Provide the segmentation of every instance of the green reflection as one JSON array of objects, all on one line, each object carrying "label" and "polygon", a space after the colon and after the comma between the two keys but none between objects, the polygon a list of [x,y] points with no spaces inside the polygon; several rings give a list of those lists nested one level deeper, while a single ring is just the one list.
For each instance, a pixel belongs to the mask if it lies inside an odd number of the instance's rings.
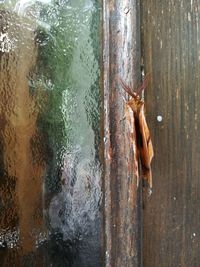
[{"label": "green reflection", "polygon": [[[100,133],[100,91],[99,87],[100,65],[100,3],[94,0],[64,1],[6,1],[0,7],[7,10],[17,24],[16,29],[21,28],[22,34],[13,32],[11,51],[7,51],[5,56],[12,57],[8,54],[15,53],[19,56],[30,48],[21,49],[23,38],[27,39],[25,45],[28,45],[28,38],[32,38],[31,43],[34,54],[34,61],[24,79],[28,89],[30,98],[35,110],[37,110],[36,121],[37,131],[30,134],[30,147],[32,158],[31,166],[33,173],[39,161],[44,169],[40,177],[33,177],[33,179],[41,179],[44,185],[38,193],[38,201],[42,202],[43,210],[40,205],[34,215],[35,218],[42,217],[45,222],[44,233],[38,233],[37,224],[33,224],[33,231],[30,235],[35,235],[35,248],[28,252],[19,252],[24,256],[22,261],[19,255],[18,260],[22,266],[34,266],[35,262],[44,266],[92,266],[100,266],[100,224],[99,205],[101,197],[100,183],[101,169],[99,159]],[[8,257],[13,259],[13,253],[17,254],[16,250],[9,250]],[[23,242],[18,232],[19,248]],[[20,171],[15,178],[17,184],[20,179]],[[10,264],[19,264],[12,261],[6,260]],[[19,222],[15,223],[20,225],[20,212],[18,212]],[[29,37],[24,36],[32,29]],[[19,210],[23,210],[18,202]],[[28,165],[25,161],[26,171]],[[24,26],[27,31],[22,31]],[[41,191],[43,195],[40,200]]]}]

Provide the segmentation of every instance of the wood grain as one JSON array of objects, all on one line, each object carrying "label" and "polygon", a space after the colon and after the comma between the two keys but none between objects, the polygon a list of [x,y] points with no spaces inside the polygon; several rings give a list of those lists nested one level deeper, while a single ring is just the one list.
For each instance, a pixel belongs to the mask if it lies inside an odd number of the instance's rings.
[{"label": "wood grain", "polygon": [[[146,93],[147,111],[147,119],[150,126],[155,152],[155,156],[153,164],[153,194],[149,197],[144,195],[143,230],[143,251],[144,267],[198,267],[200,260],[200,207],[200,170],[199,166],[200,158],[200,85],[200,5],[198,0],[163,1],[155,0],[141,0],[143,61],[146,71],[152,73],[152,81]],[[157,121],[158,114],[162,116],[162,122]]]},{"label": "wood grain", "polygon": [[105,164],[104,168],[105,172],[104,177],[104,221],[105,229],[104,233],[105,267],[140,266],[141,261],[141,247],[140,243],[141,239],[140,230],[140,208],[139,204],[140,190],[137,186],[137,179],[134,173],[134,156],[130,130],[124,118],[125,112],[125,100],[128,96],[123,89],[120,82],[120,78],[129,84],[136,86],[140,80],[140,45],[139,22],[139,7],[136,0],[110,0],[112,1],[103,0],[103,8],[103,64],[104,118],[104,152]]}]

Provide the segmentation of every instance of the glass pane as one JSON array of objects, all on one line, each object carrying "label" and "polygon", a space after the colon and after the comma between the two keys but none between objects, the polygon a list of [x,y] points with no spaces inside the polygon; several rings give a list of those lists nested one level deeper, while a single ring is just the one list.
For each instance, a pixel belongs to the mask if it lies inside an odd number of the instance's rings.
[{"label": "glass pane", "polygon": [[101,192],[100,134],[100,64],[100,47],[99,43],[100,29],[100,8],[98,0],[5,0],[0,2],[0,66],[1,70],[0,87],[0,194],[0,266],[59,266],[96,267],[100,266],[101,245],[100,238],[101,219],[100,214]]}]

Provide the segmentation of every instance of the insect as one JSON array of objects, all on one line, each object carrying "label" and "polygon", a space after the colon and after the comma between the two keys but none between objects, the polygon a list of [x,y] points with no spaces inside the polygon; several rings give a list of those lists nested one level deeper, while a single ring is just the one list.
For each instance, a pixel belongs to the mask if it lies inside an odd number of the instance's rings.
[{"label": "insect", "polygon": [[[142,177],[146,179],[151,189],[152,187],[152,181],[151,162],[154,155],[152,143],[148,126],[146,121],[145,112],[145,105],[140,95],[142,91],[146,88],[147,84],[148,84],[149,74],[147,74],[142,84],[135,92],[127,85],[120,79],[121,84],[123,88],[131,97],[126,103],[126,118],[128,114],[129,120],[133,125],[131,125],[135,134],[136,141],[136,163],[140,158],[141,165]],[[138,178],[139,176],[138,172],[138,168],[136,165],[136,174]],[[132,112],[133,118],[130,117],[130,109]]]}]

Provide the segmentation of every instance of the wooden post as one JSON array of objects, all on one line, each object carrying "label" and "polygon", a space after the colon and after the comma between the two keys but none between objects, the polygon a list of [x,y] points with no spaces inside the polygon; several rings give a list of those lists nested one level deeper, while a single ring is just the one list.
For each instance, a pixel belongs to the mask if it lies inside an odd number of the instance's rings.
[{"label": "wooden post", "polygon": [[140,83],[140,41],[139,8],[139,1],[133,0],[103,0],[103,69],[104,107],[104,156],[105,160],[104,191],[104,217],[105,233],[104,242],[106,267],[140,266],[141,262],[141,250],[140,205],[140,187],[137,187],[137,180],[133,168],[133,156],[132,143],[130,139],[130,129],[128,129],[124,115],[125,100],[124,99],[128,97],[120,85],[120,78],[134,87]]},{"label": "wooden post", "polygon": [[185,0],[175,1],[141,0],[142,39],[144,64],[147,72],[151,72],[152,82],[146,93],[147,115],[154,145],[155,156],[153,162],[153,175],[154,181],[153,192],[150,198],[144,200],[144,236],[143,245],[144,267],[196,267],[200,266],[200,255],[199,251],[200,241],[200,211],[199,207],[200,193],[200,170],[199,166],[200,158],[200,109],[200,38],[200,4],[198,0],[191,1]]}]

